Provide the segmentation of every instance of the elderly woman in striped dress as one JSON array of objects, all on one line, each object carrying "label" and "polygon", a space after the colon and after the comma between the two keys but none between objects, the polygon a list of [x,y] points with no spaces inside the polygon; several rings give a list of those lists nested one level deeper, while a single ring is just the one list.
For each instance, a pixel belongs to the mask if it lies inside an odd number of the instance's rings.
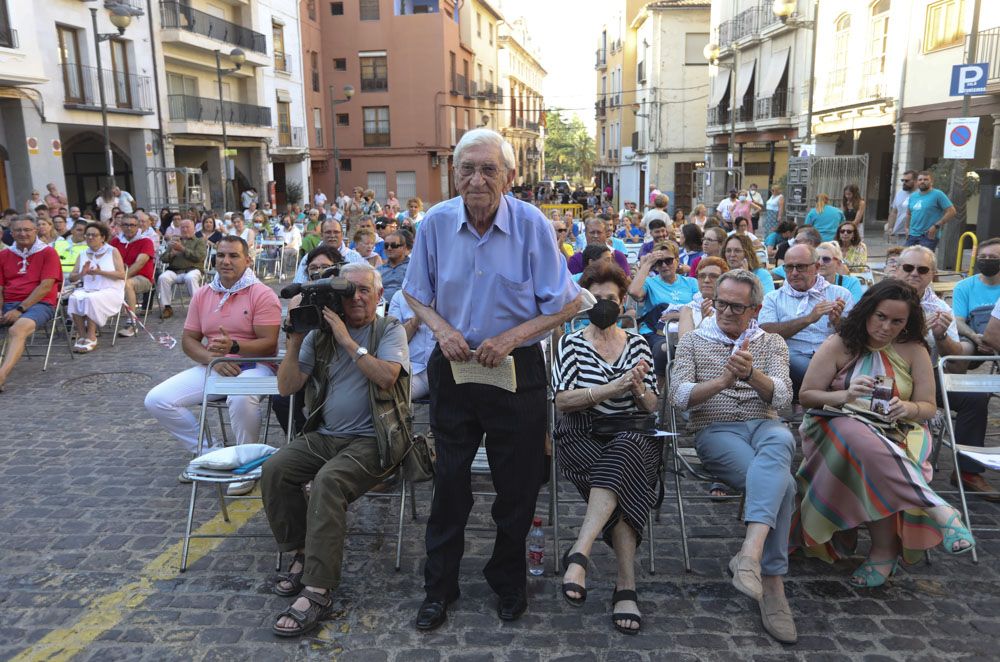
[{"label": "elderly woman in striped dress", "polygon": [[653,359],[648,345],[641,336],[616,326],[630,281],[617,265],[602,260],[593,262],[584,272],[579,285],[591,292],[598,301],[588,313],[590,325],[562,337],[553,361],[552,376],[556,393],[555,404],[563,415],[555,431],[555,443],[559,445],[561,470],[588,502],[587,511],[577,539],[563,560],[566,569],[562,591],[565,598],[572,606],[581,606],[587,597],[585,582],[590,549],[599,535],[614,549],[618,563],[616,589],[612,598],[612,624],[625,635],[638,633],[641,623],[635,590],[634,555],[655,496],[660,449],[654,438],[638,431],[621,432],[604,444],[591,435],[591,423],[595,415],[654,411],[657,399],[656,381],[651,371]]}]

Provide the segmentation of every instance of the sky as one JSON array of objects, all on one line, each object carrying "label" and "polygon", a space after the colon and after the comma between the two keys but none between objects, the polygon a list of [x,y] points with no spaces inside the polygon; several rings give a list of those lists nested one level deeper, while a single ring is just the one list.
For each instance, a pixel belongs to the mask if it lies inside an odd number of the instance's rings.
[{"label": "sky", "polygon": [[602,25],[615,14],[622,0],[497,0],[505,20],[512,21],[520,16],[525,16],[534,45],[539,51],[542,65],[547,71],[543,92],[546,108],[560,107],[574,110],[566,112],[577,114],[593,134],[596,130],[594,107],[596,85],[595,81],[594,58]]}]

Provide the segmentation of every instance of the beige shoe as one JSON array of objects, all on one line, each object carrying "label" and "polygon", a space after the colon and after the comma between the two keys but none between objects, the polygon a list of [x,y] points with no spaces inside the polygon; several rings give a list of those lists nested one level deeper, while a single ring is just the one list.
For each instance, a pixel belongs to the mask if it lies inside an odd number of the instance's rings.
[{"label": "beige shoe", "polygon": [[247,481],[229,483],[226,492],[228,496],[245,496],[253,491],[257,483],[256,479]]},{"label": "beige shoe", "polygon": [[763,626],[766,632],[777,641],[784,644],[793,644],[797,642],[797,631],[786,596],[782,594],[765,594],[759,602],[759,607]]},{"label": "beige shoe", "polygon": [[738,553],[730,560],[728,568],[732,578],[732,584],[738,591],[755,600],[761,601],[763,594],[760,563],[744,555]]}]

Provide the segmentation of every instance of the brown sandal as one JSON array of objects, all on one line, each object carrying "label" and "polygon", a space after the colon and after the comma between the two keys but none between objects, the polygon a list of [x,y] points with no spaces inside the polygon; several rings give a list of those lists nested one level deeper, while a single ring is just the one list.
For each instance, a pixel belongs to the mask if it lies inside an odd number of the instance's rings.
[{"label": "brown sandal", "polygon": [[[304,553],[299,553],[294,555],[293,559],[289,566],[289,571],[283,575],[279,575],[275,583],[273,591],[277,596],[288,597],[298,595],[304,587],[302,580],[304,572]],[[301,563],[301,569],[295,573],[290,570],[296,563]],[[292,585],[290,589],[284,589],[280,586],[282,582],[287,582]]]},{"label": "brown sandal", "polygon": [[[291,606],[278,614],[272,627],[273,634],[283,637],[293,637],[307,634],[312,631],[331,613],[332,599],[330,592],[326,594],[320,594],[304,588],[298,596],[306,598],[311,604],[304,612],[296,609]],[[277,622],[286,616],[295,621],[299,627],[292,629],[279,628]]]}]

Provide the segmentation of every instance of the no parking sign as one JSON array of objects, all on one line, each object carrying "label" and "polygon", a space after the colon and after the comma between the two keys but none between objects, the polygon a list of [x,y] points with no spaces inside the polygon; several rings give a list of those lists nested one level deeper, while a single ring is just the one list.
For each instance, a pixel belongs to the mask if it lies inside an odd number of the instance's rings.
[{"label": "no parking sign", "polygon": [[975,149],[979,120],[978,116],[971,118],[949,118],[946,124],[943,157],[947,159],[973,159],[975,155]]}]

